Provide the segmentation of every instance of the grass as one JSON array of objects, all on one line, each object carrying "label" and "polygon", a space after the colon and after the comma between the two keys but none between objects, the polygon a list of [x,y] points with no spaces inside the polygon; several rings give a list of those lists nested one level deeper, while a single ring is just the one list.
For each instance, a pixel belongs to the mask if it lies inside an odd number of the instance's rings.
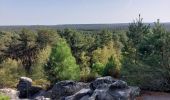
[{"label": "grass", "polygon": [[1,93],[0,94],[0,100],[9,100],[11,99],[7,96]]}]

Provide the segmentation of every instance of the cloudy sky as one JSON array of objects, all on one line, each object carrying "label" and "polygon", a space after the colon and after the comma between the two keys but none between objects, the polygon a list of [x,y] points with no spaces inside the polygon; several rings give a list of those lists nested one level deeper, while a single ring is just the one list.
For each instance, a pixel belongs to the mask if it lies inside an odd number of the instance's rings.
[{"label": "cloudy sky", "polygon": [[82,24],[113,23],[127,23],[133,21],[138,15],[140,13],[144,19],[144,22],[153,22],[159,19],[163,22],[170,22],[170,0],[0,0],[0,25],[46,25],[67,24]]}]

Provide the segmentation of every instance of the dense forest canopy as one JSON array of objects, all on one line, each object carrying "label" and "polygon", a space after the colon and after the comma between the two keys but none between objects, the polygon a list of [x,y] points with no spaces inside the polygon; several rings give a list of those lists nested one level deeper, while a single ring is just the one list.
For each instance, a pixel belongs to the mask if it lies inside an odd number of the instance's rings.
[{"label": "dense forest canopy", "polygon": [[160,24],[159,20],[151,25],[143,23],[143,19],[139,15],[139,18],[133,22],[124,26],[118,28],[108,29],[110,28],[103,29],[96,25],[97,28],[89,29],[81,29],[81,24],[77,30],[72,28],[61,29],[55,30],[54,26],[49,28],[53,28],[51,29],[43,27],[31,28],[35,26],[31,26],[26,29],[25,28],[21,30],[18,26],[16,27],[1,27],[0,30],[0,87],[14,87],[16,82],[19,77],[23,76],[27,76],[33,78],[36,82],[37,85],[42,85],[47,82],[51,82],[51,83],[62,80],[72,79],[80,81],[90,81],[96,77],[105,76],[111,76],[116,78],[120,78],[127,81],[130,85],[137,85],[144,89],[159,90],[169,91],[170,83],[170,33],[165,25]]}]

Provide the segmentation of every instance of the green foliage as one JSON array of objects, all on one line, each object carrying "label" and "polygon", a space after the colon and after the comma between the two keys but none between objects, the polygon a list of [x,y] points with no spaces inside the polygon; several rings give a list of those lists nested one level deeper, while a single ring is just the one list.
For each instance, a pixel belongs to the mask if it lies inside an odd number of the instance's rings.
[{"label": "green foliage", "polygon": [[129,32],[128,30],[127,35],[129,39],[128,43],[129,47],[126,49],[130,51],[127,51],[132,53],[129,55],[129,56],[134,59],[131,60],[135,61],[133,62],[137,64],[138,59],[138,55],[139,56],[141,55],[139,51],[140,46],[139,48],[139,46],[144,38],[145,38],[146,35],[149,34],[150,30],[150,26],[149,25],[145,25],[142,21],[143,21],[143,17],[142,19],[139,14],[139,19],[138,19],[129,25]]},{"label": "green foliage", "polygon": [[[99,33],[100,39],[99,42],[101,43],[99,45],[101,45],[101,44],[107,44],[108,42],[112,40],[112,32],[108,30],[104,30]],[[101,42],[100,42],[101,41]]]},{"label": "green foliage", "polygon": [[91,71],[90,66],[89,68],[90,64],[90,57],[85,54],[87,53],[83,52],[82,52],[80,56],[80,62],[81,60],[80,64],[81,62],[80,70],[81,68],[80,74],[81,80],[86,81]]},{"label": "green foliage", "polygon": [[58,32],[53,30],[47,29],[40,29],[39,31],[38,29],[37,35],[38,33],[38,37],[37,40],[39,44],[40,48],[45,47],[47,45],[54,45],[57,41],[59,37],[60,36],[56,33]]},{"label": "green foliage", "polygon": [[92,66],[92,73],[95,74],[96,78],[98,76],[101,76],[103,71],[105,67],[105,65],[99,62],[95,62]]},{"label": "green foliage", "polygon": [[[122,63],[122,69],[121,74],[125,79],[127,81],[131,84],[133,85],[137,85],[144,89],[158,90],[165,91],[169,91],[169,75],[168,73],[170,72],[169,65],[170,63],[168,59],[169,53],[170,52],[169,45],[169,34],[158,21],[152,29],[148,27],[142,23],[142,20],[138,20],[138,22],[131,25],[130,24],[128,36],[129,40],[127,45],[125,46],[124,51],[124,57]],[[138,36],[136,32],[140,33],[140,36],[139,34]]]},{"label": "green foliage", "polygon": [[88,80],[91,73],[90,74],[91,70],[89,67],[83,67],[80,72],[80,80],[85,82],[86,81]]},{"label": "green foliage", "polygon": [[139,14],[139,19],[138,19],[129,25],[129,29],[128,34],[129,39],[133,42],[134,46],[137,46],[141,41],[144,37],[144,35],[148,34],[149,32],[150,26],[146,25],[142,22],[143,20],[144,19],[140,17],[140,16]]},{"label": "green foliage", "polygon": [[18,79],[20,75],[24,75],[25,74],[24,72],[24,68],[23,70],[22,65],[20,61],[17,61],[9,58],[5,60],[0,64],[0,86],[3,87],[15,87],[17,83],[18,80],[16,79]]},{"label": "green foliage", "polygon": [[79,80],[79,75],[80,75],[79,71],[80,73],[79,67],[76,63],[75,59],[72,55],[71,51],[69,47],[65,41],[66,40],[61,39],[52,50],[52,52],[49,60],[47,65],[45,67],[48,77],[49,80],[53,82],[61,80],[69,80],[67,79]]},{"label": "green foliage", "polygon": [[105,68],[104,69],[102,74],[104,75],[102,76],[109,76],[116,77],[117,78],[120,73],[120,69],[117,67],[115,59],[111,56],[108,60],[108,63],[107,63]]},{"label": "green foliage", "polygon": [[93,56],[92,60],[94,64],[92,68],[92,70],[96,70],[94,71],[98,72],[99,75],[102,75],[103,71],[107,65],[109,58],[113,58],[114,59],[114,63],[117,65],[115,66],[117,71],[119,72],[117,72],[118,74],[121,69],[121,51],[120,51],[121,49],[116,46],[118,45],[114,43],[116,42],[110,42],[102,48],[100,48],[92,52]]},{"label": "green foliage", "polygon": [[33,69],[31,77],[34,79],[38,79],[36,78],[40,79],[44,79],[46,77],[45,74],[44,69],[44,65],[47,63],[51,53],[51,46],[49,46],[47,45],[46,47],[38,51],[37,57],[35,59],[36,64],[35,62],[33,66],[34,69]]},{"label": "green foliage", "polygon": [[24,75],[33,78],[35,81],[35,85],[42,85],[50,81],[53,83],[60,80],[65,80],[69,79],[86,81],[90,81],[96,77],[110,75],[117,78],[122,78],[126,80],[129,84],[134,85],[138,85],[142,88],[156,90],[168,90],[170,86],[170,33],[166,31],[163,25],[156,21],[155,25],[151,28],[148,24],[143,23],[143,19],[139,15],[138,19],[129,25],[128,30],[114,30],[116,31],[108,30],[87,30],[89,31],[81,30],[76,30],[70,29],[60,30],[56,31],[47,29],[43,29],[31,31],[32,30],[25,29],[15,32],[0,32],[0,87],[9,86],[11,87],[16,85],[12,82],[16,82],[19,77]]},{"label": "green foliage", "polygon": [[12,56],[9,50],[11,47],[12,46],[19,43],[17,41],[16,39],[20,36],[19,35],[11,32],[0,32],[0,62],[1,62],[5,59],[10,56],[11,57]]},{"label": "green foliage", "polygon": [[0,100],[10,100],[10,98],[8,96],[4,95],[1,93],[0,94]]},{"label": "green foliage", "polygon": [[[48,59],[51,52],[51,47],[58,39],[58,35],[56,31],[50,30],[45,30],[33,31],[26,29],[22,29],[21,31],[17,32],[0,32],[1,37],[0,42],[0,63],[2,67],[2,72],[0,77],[2,77],[1,80],[5,80],[2,86],[9,86],[7,85],[14,86],[15,84],[17,79],[22,76],[26,76],[30,77],[34,79],[41,79],[46,80],[46,78],[44,74],[44,64],[46,64]],[[12,63],[16,61],[20,64],[18,66],[15,64],[13,65],[9,63]],[[17,71],[15,72],[14,73],[12,67],[16,68]],[[11,81],[10,80],[10,79],[14,81],[13,82]],[[8,73],[9,75],[5,74]],[[9,81],[9,82],[7,81],[8,79]]]}]

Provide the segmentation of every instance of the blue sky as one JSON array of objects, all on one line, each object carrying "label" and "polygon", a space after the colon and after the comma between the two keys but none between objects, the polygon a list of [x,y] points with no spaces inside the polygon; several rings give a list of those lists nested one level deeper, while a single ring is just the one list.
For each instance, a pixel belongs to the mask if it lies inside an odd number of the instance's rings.
[{"label": "blue sky", "polygon": [[133,21],[138,15],[140,12],[145,21],[143,22],[153,22],[157,20],[155,19],[160,19],[162,23],[163,22],[170,22],[170,0],[0,0],[0,25],[46,25],[67,24],[87,24],[108,23],[127,23]]}]

